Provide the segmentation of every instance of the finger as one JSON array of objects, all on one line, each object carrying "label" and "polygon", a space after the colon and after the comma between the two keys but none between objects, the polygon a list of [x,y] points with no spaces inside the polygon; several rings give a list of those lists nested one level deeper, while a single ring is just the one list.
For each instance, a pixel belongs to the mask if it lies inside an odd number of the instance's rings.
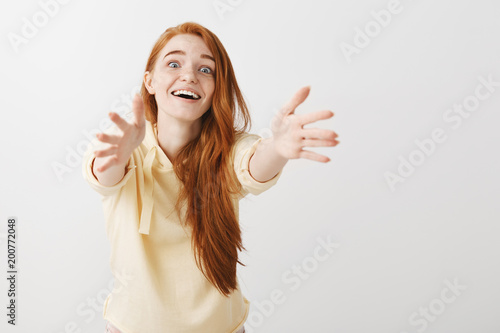
[{"label": "finger", "polygon": [[324,140],[310,139],[307,139],[303,140],[303,146],[308,147],[325,147],[336,146],[339,142],[335,140]]},{"label": "finger", "polygon": [[134,114],[135,120],[136,125],[140,127],[144,126],[145,124],[145,111],[143,101],[139,94],[135,94],[133,100],[132,106],[132,110]]},{"label": "finger", "polygon": [[124,132],[128,129],[129,123],[122,118],[116,113],[114,112],[110,112],[109,115],[110,119],[117,125],[120,130]]},{"label": "finger", "polygon": [[287,103],[282,107],[281,111],[283,115],[285,115],[292,114],[297,107],[306,99],[310,91],[310,86],[306,86],[299,89]]},{"label": "finger", "polygon": [[297,114],[297,118],[299,122],[303,125],[304,125],[315,122],[321,120],[328,119],[334,116],[333,112],[328,110],[325,110],[321,111],[304,114],[298,115]]},{"label": "finger", "polygon": [[116,135],[112,135],[104,133],[98,133],[96,136],[98,140],[105,143],[113,144],[118,144],[121,138],[120,136]]},{"label": "finger", "polygon": [[306,138],[314,139],[333,140],[337,138],[338,136],[336,133],[330,130],[325,129],[313,128],[305,128],[307,129],[302,129],[301,135]]},{"label": "finger", "polygon": [[112,146],[106,149],[100,150],[95,151],[95,156],[98,157],[104,157],[112,155],[116,153],[118,149],[118,147],[116,146]]},{"label": "finger", "polygon": [[325,163],[330,161],[330,158],[326,157],[328,156],[321,155],[317,153],[310,151],[306,150],[302,150],[299,154],[300,158],[304,158],[320,162]]}]

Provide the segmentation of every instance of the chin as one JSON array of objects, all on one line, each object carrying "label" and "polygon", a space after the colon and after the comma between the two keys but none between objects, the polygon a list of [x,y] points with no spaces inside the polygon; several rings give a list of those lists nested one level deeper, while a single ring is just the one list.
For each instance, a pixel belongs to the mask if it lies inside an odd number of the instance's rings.
[{"label": "chin", "polygon": [[191,122],[195,121],[199,119],[203,116],[204,112],[203,113],[199,112],[195,112],[187,110],[179,110],[176,112],[164,112],[166,115],[179,121],[187,122]]}]

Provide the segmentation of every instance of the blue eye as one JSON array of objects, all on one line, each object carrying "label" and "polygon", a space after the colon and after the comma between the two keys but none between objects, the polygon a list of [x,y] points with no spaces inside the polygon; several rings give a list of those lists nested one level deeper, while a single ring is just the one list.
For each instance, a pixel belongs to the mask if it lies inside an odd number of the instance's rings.
[{"label": "blue eye", "polygon": [[[211,69],[208,67],[203,67],[201,70],[203,73],[210,74],[212,73],[212,69]],[[204,69],[208,71],[203,71]]]},{"label": "blue eye", "polygon": [[[169,67],[174,68],[178,68],[179,64],[178,66],[178,63],[174,62],[169,62],[168,65]],[[175,64],[177,65],[177,67],[173,67],[170,65]]]}]

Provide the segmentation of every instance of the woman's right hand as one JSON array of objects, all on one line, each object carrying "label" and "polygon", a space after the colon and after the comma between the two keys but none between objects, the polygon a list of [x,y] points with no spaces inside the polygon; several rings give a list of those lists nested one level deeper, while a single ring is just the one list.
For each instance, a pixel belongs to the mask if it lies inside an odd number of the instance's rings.
[{"label": "woman's right hand", "polygon": [[100,141],[108,144],[105,149],[95,151],[94,172],[99,181],[105,185],[109,185],[109,183],[117,183],[123,176],[125,171],[124,169],[134,149],[141,144],[145,136],[145,130],[146,122],[143,102],[140,96],[136,94],[133,99],[132,106],[132,110],[134,116],[130,123],[123,119],[116,112],[110,112],[109,117],[115,123],[122,133],[118,134],[97,133],[96,137]]}]

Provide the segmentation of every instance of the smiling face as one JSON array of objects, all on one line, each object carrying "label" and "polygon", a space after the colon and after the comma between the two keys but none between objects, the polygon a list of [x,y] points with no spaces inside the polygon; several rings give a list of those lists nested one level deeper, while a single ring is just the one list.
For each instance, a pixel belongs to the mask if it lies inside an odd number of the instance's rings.
[{"label": "smiling face", "polygon": [[215,87],[215,64],[212,54],[201,37],[190,34],[183,34],[172,37],[161,51],[152,71],[144,74],[144,81],[146,88],[151,95],[155,95],[155,99],[158,106],[158,112],[183,121],[193,122],[197,120],[210,108]]}]

